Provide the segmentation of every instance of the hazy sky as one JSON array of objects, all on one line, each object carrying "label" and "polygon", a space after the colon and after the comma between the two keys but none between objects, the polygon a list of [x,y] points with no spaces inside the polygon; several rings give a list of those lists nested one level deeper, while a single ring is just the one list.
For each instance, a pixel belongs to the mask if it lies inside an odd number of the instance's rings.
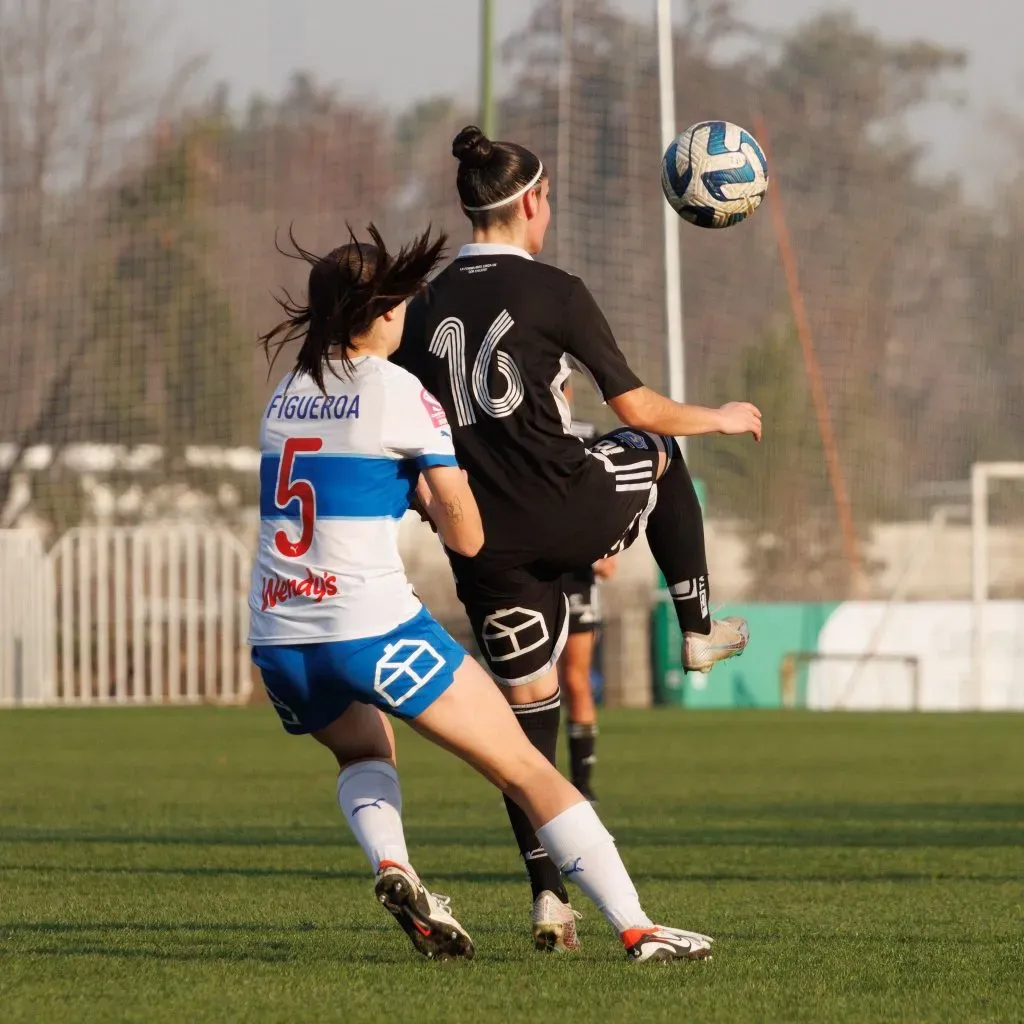
[{"label": "hazy sky", "polygon": [[[173,0],[172,30],[163,41],[164,58],[190,49],[209,53],[208,78],[227,82],[236,103],[255,90],[278,95],[293,70],[304,69],[352,94],[393,108],[420,97],[444,93],[474,98],[477,91],[479,0]],[[924,38],[967,50],[970,64],[963,78],[967,103],[961,112],[951,115],[946,108],[926,111],[914,126],[930,142],[939,166],[955,166],[969,152],[972,173],[989,175],[1000,170],[999,134],[990,117],[998,107],[1024,112],[1024,0],[750,0],[739,0],[737,5],[748,19],[767,28],[785,29],[825,9],[843,7],[854,10],[861,20],[891,38]],[[524,24],[534,0],[494,0],[499,38]],[[620,6],[638,16],[653,16],[654,0],[617,0]],[[681,11],[686,0],[675,0],[675,8]],[[143,7],[154,0],[134,0]]]}]

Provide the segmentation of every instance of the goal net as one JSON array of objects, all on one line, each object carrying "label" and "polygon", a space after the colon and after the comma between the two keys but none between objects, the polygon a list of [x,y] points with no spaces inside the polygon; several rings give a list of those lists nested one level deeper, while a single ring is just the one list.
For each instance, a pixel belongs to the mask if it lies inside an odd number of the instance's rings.
[{"label": "goal net", "polygon": [[[393,247],[434,224],[456,249],[471,236],[455,192],[451,140],[462,126],[480,121],[475,4],[459,2],[459,31],[430,4],[368,5],[354,44],[343,4],[324,5],[315,25],[284,3],[266,42],[278,59],[246,83],[161,65],[143,3],[69,0],[63,4],[0,4],[0,527],[35,531],[48,558],[71,529],[149,529],[174,524],[225,532],[250,551],[258,519],[257,426],[260,407],[295,355],[285,350],[272,372],[254,340],[282,317],[271,293],[303,294],[307,267],[274,251],[291,226],[305,249],[325,253],[374,220]],[[1007,183],[990,210],[935,181],[904,127],[957,65],[930,46],[884,39],[857,19],[826,14],[776,32],[749,31],[761,5],[717,0],[676,0],[673,40],[677,127],[715,116],[754,130],[763,113],[772,181],[764,211],[726,232],[680,225],[687,398],[705,404],[747,398],[765,412],[765,444],[701,437],[686,450],[692,472],[708,481],[708,548],[716,600],[839,602],[861,593],[838,527],[838,494],[825,465],[841,466],[869,595],[886,599],[873,565],[907,548],[920,485],[964,479],[971,460],[1024,452],[1024,415],[1017,367],[1024,177]],[[554,195],[553,221],[541,258],[584,278],[632,366],[646,385],[666,389],[666,296],[656,0],[495,0],[495,135],[534,148],[548,169]],[[173,555],[135,585],[127,571],[110,593],[140,593],[139,681],[119,673],[116,653],[103,658],[98,559],[74,577],[74,615],[59,616],[73,681],[78,698],[154,692],[150,648],[184,695],[230,684],[242,650],[200,665],[189,615],[234,651],[245,587],[237,567],[192,575],[217,584],[189,598],[190,560]],[[976,652],[978,690],[1012,685],[994,659],[1010,628],[995,625],[1008,591],[1015,479],[992,478]],[[777,211],[784,211],[835,435],[835,451],[825,452],[780,254]],[[402,535],[413,578],[444,623],[466,635],[443,554],[429,533],[406,527]],[[613,413],[580,381],[576,416],[610,428]],[[21,693],[36,641],[27,639],[3,676]],[[381,75],[374,56],[383,41],[405,56],[401,75]],[[324,60],[320,40],[334,38],[365,61]],[[53,603],[63,610],[72,577],[58,575]],[[878,525],[895,527],[878,553]],[[181,673],[170,648],[182,636]],[[393,24],[384,9],[409,12]]]}]

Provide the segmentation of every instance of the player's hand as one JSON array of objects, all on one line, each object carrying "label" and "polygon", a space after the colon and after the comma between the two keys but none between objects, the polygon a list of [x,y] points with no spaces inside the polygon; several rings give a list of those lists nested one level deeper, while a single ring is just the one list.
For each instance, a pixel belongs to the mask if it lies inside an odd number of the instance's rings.
[{"label": "player's hand", "polygon": [[433,500],[424,477],[420,474],[415,491],[410,500],[410,509],[416,513],[422,521],[427,523],[437,532],[428,510]]},{"label": "player's hand", "polygon": [[436,527],[430,515],[421,503],[415,494],[410,501],[410,510],[416,513],[416,514],[421,521],[429,525],[432,531],[436,533]]},{"label": "player's hand", "polygon": [[719,432],[729,435],[736,435],[751,433],[756,441],[760,441],[762,436],[762,415],[759,409],[751,403],[745,402],[729,402],[717,409],[720,419]]},{"label": "player's hand", "polygon": [[596,577],[603,579],[608,579],[613,575],[617,568],[617,564],[614,556],[603,558],[593,563],[592,569]]}]

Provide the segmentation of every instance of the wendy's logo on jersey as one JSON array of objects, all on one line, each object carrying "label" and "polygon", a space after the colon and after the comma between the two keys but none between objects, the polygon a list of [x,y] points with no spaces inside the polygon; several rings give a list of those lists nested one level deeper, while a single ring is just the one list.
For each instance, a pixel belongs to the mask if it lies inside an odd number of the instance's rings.
[{"label": "wendy's logo on jersey", "polygon": [[321,575],[315,573],[311,570],[307,570],[307,576],[303,579],[284,578],[276,575],[262,578],[262,612],[299,597],[310,599],[317,603],[321,603],[325,597],[334,597],[337,593],[337,578],[333,574],[325,573]]},{"label": "wendy's logo on jersey", "polygon": [[431,420],[433,426],[438,429],[445,428],[449,426],[447,418],[443,408],[434,396],[429,393],[426,389],[422,389],[420,395],[420,399]]}]

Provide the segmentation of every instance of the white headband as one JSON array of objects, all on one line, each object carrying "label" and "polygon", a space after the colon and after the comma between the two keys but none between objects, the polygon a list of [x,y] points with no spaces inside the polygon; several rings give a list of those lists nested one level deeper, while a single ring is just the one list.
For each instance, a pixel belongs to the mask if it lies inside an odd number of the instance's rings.
[{"label": "white headband", "polygon": [[481,206],[466,206],[464,203],[462,207],[465,212],[484,212],[499,208],[516,201],[536,186],[545,171],[541,162],[535,174],[527,184],[513,194],[508,197],[493,203]]}]

